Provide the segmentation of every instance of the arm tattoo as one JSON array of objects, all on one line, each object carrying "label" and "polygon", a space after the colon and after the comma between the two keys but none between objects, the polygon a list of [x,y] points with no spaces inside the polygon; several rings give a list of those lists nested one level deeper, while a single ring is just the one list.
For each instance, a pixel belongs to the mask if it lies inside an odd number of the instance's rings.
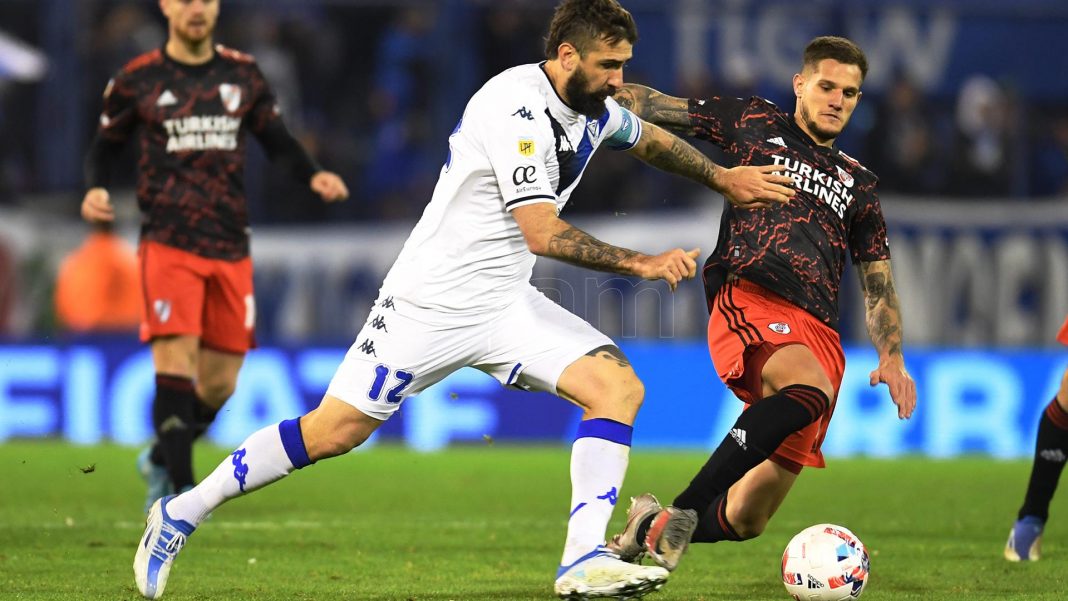
[{"label": "arm tattoo", "polygon": [[893,282],[889,261],[878,261],[876,262],[861,262],[860,266],[862,285],[865,294],[866,318],[869,335],[880,354],[902,355],[902,334],[899,302]]},{"label": "arm tattoo", "polygon": [[641,119],[661,126],[672,131],[681,132],[686,135],[693,135],[694,132],[689,114],[689,99],[668,96],[651,88],[635,84],[625,84],[621,90],[615,94],[615,98],[620,105],[635,113]]},{"label": "arm tattoo", "polygon": [[614,246],[600,241],[575,227],[568,225],[567,229],[553,235],[549,241],[547,255],[579,266],[607,272],[633,275],[631,264],[633,259],[640,256],[638,252]]},{"label": "arm tattoo", "polygon": [[642,135],[655,137],[648,145],[648,150],[640,157],[647,163],[668,172],[685,176],[699,183],[718,189],[715,185],[715,180],[718,173],[722,168],[687,142],[662,130],[657,131],[652,128],[646,128]]},{"label": "arm tattoo", "polygon": [[613,345],[603,345],[586,353],[587,356],[596,357],[615,362],[621,367],[628,367],[631,365],[629,361],[619,348]]}]

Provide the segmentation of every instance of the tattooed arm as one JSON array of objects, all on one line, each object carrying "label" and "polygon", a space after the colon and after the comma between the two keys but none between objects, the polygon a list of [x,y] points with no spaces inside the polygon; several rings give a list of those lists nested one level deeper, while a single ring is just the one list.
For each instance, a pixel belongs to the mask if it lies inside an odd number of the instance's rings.
[{"label": "tattooed arm", "polygon": [[869,335],[879,354],[879,367],[870,374],[870,383],[873,387],[879,382],[885,382],[899,411],[899,418],[909,418],[916,405],[916,393],[915,384],[905,368],[902,350],[902,333],[900,309],[889,260],[869,262],[860,262],[858,268],[865,299],[866,319]]},{"label": "tattooed arm", "polygon": [[793,179],[777,173],[783,169],[782,165],[742,166],[729,169],[721,167],[684,140],[653,124],[644,121],[641,137],[636,145],[628,152],[649,164],[662,170],[689,178],[721,193],[735,206],[748,209],[763,208],[777,202],[781,203],[788,202],[795,192],[792,187]]},{"label": "tattooed arm", "polygon": [[557,217],[554,204],[548,203],[538,203],[517,208],[512,211],[531,252],[537,255],[552,257],[569,263],[600,271],[637,276],[651,280],[664,279],[673,291],[681,280],[693,278],[696,272],[696,258],[699,254],[699,249],[684,251],[679,248],[654,256],[607,244]]},{"label": "tattooed arm", "polygon": [[695,132],[688,111],[688,99],[669,96],[651,88],[637,84],[625,84],[613,97],[622,106],[628,109],[644,121],[648,121],[679,135],[694,136]]}]

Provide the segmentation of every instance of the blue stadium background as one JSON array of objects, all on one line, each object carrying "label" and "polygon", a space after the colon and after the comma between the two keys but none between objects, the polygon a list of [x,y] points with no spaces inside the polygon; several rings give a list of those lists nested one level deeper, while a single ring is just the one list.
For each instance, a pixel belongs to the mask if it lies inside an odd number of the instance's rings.
[{"label": "blue stadium background", "polygon": [[[1028,456],[1039,409],[1053,395],[1068,356],[1052,339],[1068,311],[1068,41],[1068,4],[1052,0],[824,1],[804,3],[768,0],[630,0],[642,36],[625,77],[678,95],[759,94],[786,105],[801,47],[814,35],[831,33],[851,36],[868,51],[871,68],[860,107],[839,146],[879,173],[906,326],[906,357],[919,386],[920,408],[911,423],[899,424],[884,391],[866,386],[871,363],[854,276],[846,274],[842,330],[848,349],[847,377],[826,448],[830,455],[919,453],[940,457],[979,452],[1001,457]],[[251,353],[236,394],[210,434],[222,444],[236,443],[260,424],[294,416],[315,405],[350,339],[362,323],[382,277],[427,200],[446,151],[445,140],[469,96],[487,78],[510,65],[538,61],[552,1],[224,0],[217,40],[256,55],[283,102],[289,125],[325,164],[343,175],[355,195],[346,205],[325,207],[272,171],[256,147],[247,172],[254,220],[259,349]],[[131,335],[73,335],[57,324],[51,302],[57,265],[88,231],[78,220],[82,156],[92,134],[105,82],[130,57],[161,44],[165,27],[154,2],[109,0],[0,0],[0,269],[0,438],[61,436],[84,444],[108,439],[131,444],[146,440],[152,384],[150,360]],[[647,448],[709,448],[740,408],[716,380],[702,340],[706,314],[698,286],[692,282],[673,295],[663,286],[595,274],[543,259],[536,272],[536,285],[620,342],[647,384],[648,400],[637,425],[636,445]],[[595,158],[565,215],[605,240],[644,250],[696,245],[712,250],[721,200],[714,194],[605,151]],[[555,399],[504,390],[480,373],[464,371],[414,399],[377,436],[427,450],[470,441],[559,442],[572,435],[578,411]],[[135,240],[132,159],[114,188],[124,237]]]}]

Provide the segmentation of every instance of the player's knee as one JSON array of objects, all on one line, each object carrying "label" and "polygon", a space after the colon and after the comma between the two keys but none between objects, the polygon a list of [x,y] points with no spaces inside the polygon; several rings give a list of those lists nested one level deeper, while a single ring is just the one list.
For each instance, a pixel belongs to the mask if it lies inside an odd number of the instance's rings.
[{"label": "player's knee", "polygon": [[741,540],[748,540],[760,536],[765,530],[769,520],[767,516],[746,514],[735,517],[731,522],[731,525]]},{"label": "player's knee", "polygon": [[834,387],[825,372],[821,369],[807,369],[799,372],[794,380],[791,384],[799,384],[813,387],[821,390],[828,400],[833,399],[835,394]]},{"label": "player's knee", "polygon": [[636,415],[644,400],[645,390],[644,385],[634,372],[630,371],[627,375],[619,379],[607,383],[605,398],[611,399],[616,406],[623,409],[631,415]]},{"label": "player's knee", "polygon": [[231,397],[235,390],[236,382],[225,380],[197,382],[197,393],[199,398],[207,405],[214,408],[219,408]]},{"label": "player's knee", "polygon": [[368,433],[354,425],[346,424],[339,424],[328,432],[318,434],[313,439],[305,438],[305,445],[310,458],[314,461],[321,459],[342,455],[352,450],[367,440]]}]

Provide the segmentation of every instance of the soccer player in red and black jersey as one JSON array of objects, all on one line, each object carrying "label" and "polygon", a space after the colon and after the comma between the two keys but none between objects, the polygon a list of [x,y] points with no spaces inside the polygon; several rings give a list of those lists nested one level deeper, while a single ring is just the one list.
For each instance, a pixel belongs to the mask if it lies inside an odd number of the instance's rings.
[{"label": "soccer player in red and black jersey", "polygon": [[[1045,408],[1040,419],[1036,439],[1032,470],[1024,500],[1010,534],[1004,550],[1004,557],[1011,561],[1036,561],[1040,558],[1042,533],[1049,516],[1049,507],[1058,486],[1060,476],[1068,459],[1068,368],[1063,374],[1058,392]],[[1068,317],[1057,334],[1057,341],[1068,346]]]},{"label": "soccer player in red and black jersey", "polygon": [[642,86],[628,85],[615,98],[645,120],[716,143],[736,165],[778,165],[793,179],[796,196],[761,208],[741,208],[725,203],[717,246],[702,271],[711,315],[708,330],[710,352],[719,377],[746,405],[746,409],[688,487],[665,509],[648,493],[633,500],[626,529],[611,544],[625,559],[646,552],[672,570],[688,543],[742,540],[758,536],[788,493],[804,466],[824,467],[821,449],[844,371],[844,356],[837,330],[839,288],[847,257],[858,266],[865,296],[868,331],[879,354],[879,365],[870,375],[870,384],[887,383],[900,419],[910,418],[916,403],[915,385],[905,368],[899,305],[892,278],[885,226],[876,192],[877,176],[833,146],[860,99],[867,62],[862,50],[849,40],[830,36],[813,39],[804,50],[801,72],[792,79],[797,102],[791,115],[766,100],[716,97],[705,100],[673,98]]},{"label": "soccer player in red and black jersey", "polygon": [[343,200],[349,195],[343,180],[315,163],[283,124],[274,95],[252,57],[212,43],[219,7],[219,0],[159,0],[170,28],[166,46],[133,59],[107,85],[99,128],[86,159],[87,192],[81,206],[82,217],[91,222],[113,222],[114,214],[107,190],[109,167],[130,137],[136,137],[140,152],[137,197],[142,216],[139,252],[143,292],[142,341],[150,342],[156,375],[156,395],[152,411],[157,440],[139,459],[139,467],[149,484],[147,507],[158,497],[193,485],[191,450],[193,440],[203,432],[232,393],[246,352],[253,346],[254,307],[247,207],[243,184],[246,132],[256,136],[271,159],[328,202]]}]

